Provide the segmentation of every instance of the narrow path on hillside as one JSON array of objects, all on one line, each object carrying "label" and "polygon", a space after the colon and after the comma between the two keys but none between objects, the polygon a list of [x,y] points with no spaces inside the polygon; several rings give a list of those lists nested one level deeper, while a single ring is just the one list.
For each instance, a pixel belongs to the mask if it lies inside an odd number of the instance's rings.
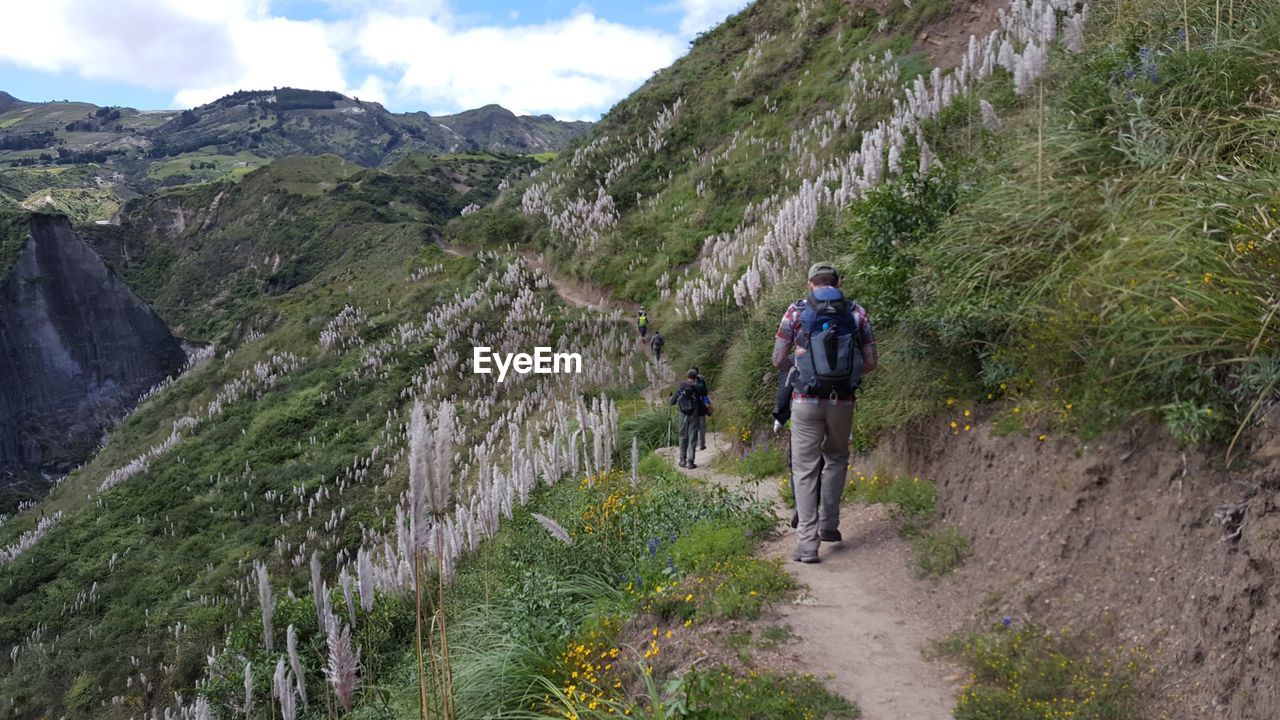
[{"label": "narrow path on hillside", "polygon": [[523,259],[540,272],[547,276],[558,296],[571,305],[603,312],[618,310],[628,313],[633,313],[639,309],[640,305],[634,302],[618,300],[600,287],[577,281],[562,275],[538,252],[529,251],[522,254]]},{"label": "narrow path on hillside", "polygon": [[[910,547],[898,534],[885,506],[845,506],[841,519],[842,544],[823,544],[821,564],[809,565],[790,561],[795,538],[787,523],[792,512],[782,502],[777,477],[753,485],[759,499],[772,503],[785,531],[759,548],[759,556],[779,559],[803,588],[795,602],[779,606],[765,621],[791,627],[793,641],[786,646],[791,664],[777,670],[808,674],[827,679],[827,688],[859,704],[863,720],[948,720],[962,673],[939,661],[927,661],[923,655],[930,642],[944,635],[920,600],[928,593],[927,583],[915,578],[909,570]],[[614,299],[606,290],[561,276],[540,254],[525,251],[521,258],[548,278],[557,295],[567,304],[595,311],[633,313],[639,305]],[[700,480],[729,487],[752,484],[715,468],[716,461],[731,445],[720,433],[708,433],[708,450],[698,452],[698,469],[681,471]],[[648,383],[642,395],[653,405],[665,406],[677,378],[668,360],[654,364],[648,346],[636,335],[637,351],[645,354]],[[665,447],[657,451],[675,464],[677,448]],[[463,248],[446,246],[444,251],[454,255],[467,254]]]},{"label": "narrow path on hillside", "polygon": [[[778,477],[752,483],[718,470],[716,460],[729,450],[729,441],[718,433],[708,433],[708,450],[697,453],[698,469],[681,471],[694,478],[723,486],[753,488],[759,499],[772,503],[785,531],[759,548],[760,557],[780,559],[802,587],[801,595],[792,603],[779,605],[770,621],[791,627],[793,640],[785,646],[794,665],[776,669],[828,678],[827,687],[860,705],[863,720],[944,720],[950,717],[961,673],[942,662],[926,660],[923,654],[931,642],[943,636],[918,599],[927,592],[926,582],[916,579],[909,570],[910,545],[900,537],[886,507],[845,505],[841,518],[842,544],[822,544],[820,564],[799,564],[790,559],[795,537],[789,527],[790,512],[781,499]],[[657,451],[675,464],[677,448],[669,447]]]},{"label": "narrow path on hillside", "polygon": [[[560,274],[540,253],[530,250],[519,252],[519,257],[532,267],[547,277],[553,289],[562,300],[569,305],[601,312],[620,310],[625,313],[638,311],[640,305],[634,302],[617,300],[602,288],[590,284],[577,281]],[[472,257],[475,253],[474,248],[452,243],[440,243],[440,248],[445,254],[457,257]]]}]

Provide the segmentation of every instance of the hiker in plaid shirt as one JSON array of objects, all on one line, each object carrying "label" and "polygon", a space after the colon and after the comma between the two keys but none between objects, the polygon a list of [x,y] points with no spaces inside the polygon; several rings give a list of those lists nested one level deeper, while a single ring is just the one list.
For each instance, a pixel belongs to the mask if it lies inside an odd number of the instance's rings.
[{"label": "hiker in plaid shirt", "polygon": [[[855,401],[854,391],[828,393],[822,396],[808,394],[801,388],[795,388],[791,396],[792,451],[792,473],[798,517],[796,561],[817,563],[819,542],[840,542],[839,521],[840,502],[846,480]],[[803,330],[801,319],[805,300],[788,306],[779,325],[772,358],[773,365],[785,374],[795,363],[795,352],[804,352],[798,337]],[[859,331],[863,375],[875,369],[878,361],[876,343],[871,325],[864,308],[849,300],[849,311],[853,316]],[[831,263],[816,263],[809,269],[808,284],[811,293],[817,288],[838,288],[839,275]]]}]

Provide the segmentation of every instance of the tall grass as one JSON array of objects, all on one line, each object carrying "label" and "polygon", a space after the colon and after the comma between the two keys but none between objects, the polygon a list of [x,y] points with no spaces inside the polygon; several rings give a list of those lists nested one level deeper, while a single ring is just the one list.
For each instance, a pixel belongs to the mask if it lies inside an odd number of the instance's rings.
[{"label": "tall grass", "polygon": [[1275,199],[1280,140],[1275,113],[1280,104],[1273,81],[1280,63],[1280,2],[1250,3],[1235,28],[1217,28],[1221,41],[1210,43],[1214,27],[1195,26],[1196,17],[1213,22],[1212,3],[1190,3],[1192,45],[1187,50],[1180,27],[1151,3],[1133,3],[1090,52],[1077,59],[1062,58],[1046,89],[1053,99],[1040,126],[1039,108],[1025,108],[1023,124],[989,156],[994,161],[974,192],[922,252],[924,303],[918,318],[945,343],[968,348],[983,356],[991,375],[1003,375],[1014,386],[1059,394],[1103,419],[1117,419],[1136,409],[1157,409],[1172,403],[1192,403],[1215,428],[1231,430],[1224,416],[1243,423],[1275,384],[1265,370],[1280,353],[1280,334],[1273,331],[1280,297],[1275,280],[1280,254],[1274,238],[1280,225],[1280,204]]}]

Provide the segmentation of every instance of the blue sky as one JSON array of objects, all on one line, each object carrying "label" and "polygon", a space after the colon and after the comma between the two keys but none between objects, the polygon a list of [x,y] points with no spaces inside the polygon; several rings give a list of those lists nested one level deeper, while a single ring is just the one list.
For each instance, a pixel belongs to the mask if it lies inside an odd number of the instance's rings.
[{"label": "blue sky", "polygon": [[76,100],[149,109],[191,107],[236,90],[289,86],[336,90],[379,102],[396,111],[425,110],[437,115],[495,102],[521,113],[549,113],[565,119],[593,119],[686,50],[688,41],[746,5],[746,0],[598,0],[594,2],[475,0],[232,0],[43,0],[12,5],[3,11],[7,27],[14,29],[0,45],[0,89],[24,100]]}]

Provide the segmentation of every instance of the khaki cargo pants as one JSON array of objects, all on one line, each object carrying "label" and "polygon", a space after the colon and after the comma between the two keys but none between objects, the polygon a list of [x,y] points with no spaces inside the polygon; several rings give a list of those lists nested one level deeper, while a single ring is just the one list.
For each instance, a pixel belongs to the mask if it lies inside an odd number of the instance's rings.
[{"label": "khaki cargo pants", "polygon": [[854,408],[853,404],[816,404],[793,401],[791,424],[792,475],[799,523],[797,528],[798,548],[804,554],[816,553],[819,546],[819,531],[838,530],[841,499],[846,484]]}]

